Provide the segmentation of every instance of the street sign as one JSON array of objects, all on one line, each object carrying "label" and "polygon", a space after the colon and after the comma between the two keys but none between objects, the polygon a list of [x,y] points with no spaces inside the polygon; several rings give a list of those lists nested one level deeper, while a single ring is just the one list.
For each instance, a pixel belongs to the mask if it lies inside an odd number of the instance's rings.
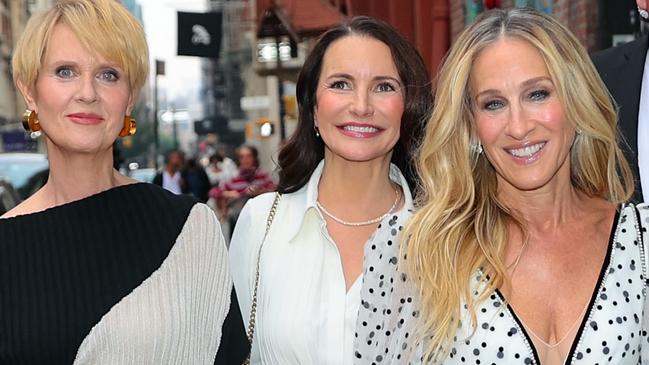
[{"label": "street sign", "polygon": [[194,56],[214,58],[218,58],[220,49],[222,34],[222,12],[197,13],[183,12],[178,12],[177,22],[178,34],[178,55]]}]

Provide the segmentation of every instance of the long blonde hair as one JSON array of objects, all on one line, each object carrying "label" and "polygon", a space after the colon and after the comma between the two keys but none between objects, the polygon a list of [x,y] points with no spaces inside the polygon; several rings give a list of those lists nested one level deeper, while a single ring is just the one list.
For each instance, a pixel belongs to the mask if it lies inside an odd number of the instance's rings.
[{"label": "long blonde hair", "polygon": [[[419,151],[417,168],[421,181],[417,203],[419,209],[411,219],[404,236],[410,238],[402,248],[407,256],[407,270],[418,287],[422,306],[419,336],[426,339],[426,357],[437,362],[446,356],[458,326],[461,303],[467,303],[475,327],[475,304],[506,282],[505,267],[502,259],[507,240],[508,224],[515,224],[525,233],[523,222],[498,199],[495,171],[484,155],[476,151],[477,140],[468,85],[472,64],[481,50],[503,37],[514,37],[528,42],[541,53],[562,103],[568,121],[579,131],[571,151],[571,179],[574,187],[590,196],[597,196],[614,203],[626,201],[633,193],[633,179],[628,165],[618,145],[617,114],[611,98],[584,49],[570,31],[551,17],[531,9],[487,11],[461,34],[451,49],[439,73],[435,96],[435,106]],[[472,295],[471,276],[481,269],[489,279],[484,290],[477,298]]]}]

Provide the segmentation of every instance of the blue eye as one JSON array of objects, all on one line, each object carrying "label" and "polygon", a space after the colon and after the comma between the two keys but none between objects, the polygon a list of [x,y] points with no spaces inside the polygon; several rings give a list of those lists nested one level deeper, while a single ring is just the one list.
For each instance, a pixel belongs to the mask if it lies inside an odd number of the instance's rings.
[{"label": "blue eye", "polygon": [[74,73],[70,67],[66,66],[64,66],[57,68],[55,71],[56,76],[57,76],[61,78],[70,78],[74,76]]},{"label": "blue eye", "polygon": [[550,94],[548,91],[544,90],[540,89],[542,90],[536,90],[530,93],[528,97],[532,100],[537,101],[541,101],[546,99]]},{"label": "blue eye", "polygon": [[503,107],[504,107],[505,103],[499,100],[491,100],[489,101],[488,101],[483,104],[483,109],[485,109],[491,111],[497,110]]},{"label": "blue eye", "polygon": [[99,79],[106,81],[113,82],[119,80],[119,75],[116,71],[112,70],[107,70],[103,71],[98,75]]}]

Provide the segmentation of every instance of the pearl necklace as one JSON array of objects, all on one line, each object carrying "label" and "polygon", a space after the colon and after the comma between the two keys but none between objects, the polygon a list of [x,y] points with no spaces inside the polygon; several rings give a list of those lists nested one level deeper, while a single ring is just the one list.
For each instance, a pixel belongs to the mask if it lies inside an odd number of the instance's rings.
[{"label": "pearl necklace", "polygon": [[396,198],[393,204],[388,211],[384,214],[380,216],[366,221],[356,222],[349,222],[341,219],[335,216],[331,213],[323,206],[320,204],[319,200],[316,200],[316,204],[319,210],[320,210],[326,215],[338,223],[342,224],[342,225],[355,227],[364,226],[381,222],[381,221],[392,213],[396,207],[400,199],[400,194],[398,189],[395,189]]}]

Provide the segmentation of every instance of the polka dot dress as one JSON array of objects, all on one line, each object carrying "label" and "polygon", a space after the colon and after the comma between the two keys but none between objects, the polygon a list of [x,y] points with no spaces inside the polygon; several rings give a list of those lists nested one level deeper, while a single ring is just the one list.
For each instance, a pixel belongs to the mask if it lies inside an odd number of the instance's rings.
[{"label": "polka dot dress", "polygon": [[400,235],[406,221],[411,215],[412,211],[405,211],[401,214],[392,216],[387,222],[391,236],[377,244],[365,245],[363,282],[361,290],[361,305],[358,313],[354,346],[354,364],[395,364],[410,357],[414,347],[410,346],[412,335],[406,328],[412,328],[418,317],[418,313],[415,307],[414,297],[407,282],[405,274],[401,268],[402,257],[399,256],[399,245]]},{"label": "polka dot dress", "polygon": [[[649,206],[641,205],[637,208],[628,204],[620,211],[600,277],[568,357],[567,364],[642,364],[641,351],[649,355],[649,344],[647,334],[649,318],[643,319],[645,300],[647,260],[645,256],[647,241],[645,229],[640,226],[649,227]],[[376,330],[359,332],[355,345],[356,364],[420,364],[423,345],[414,342],[412,331],[415,326],[418,315],[417,302],[403,272],[397,267],[381,265],[365,276],[365,281],[377,285],[376,279],[398,285],[390,285],[385,296],[377,295],[364,285],[361,295],[362,303],[358,317],[367,322],[366,328],[371,328]],[[497,290],[477,306],[477,325],[475,329],[470,326],[470,315],[465,305],[461,308],[462,322],[449,355],[442,364],[539,364],[538,357],[530,339],[512,309],[505,303],[501,294]],[[484,285],[481,273],[476,273],[473,279],[476,292],[480,291]],[[393,249],[383,247],[380,254],[389,255],[394,253]],[[366,260],[374,256],[366,251]],[[643,362],[649,364],[649,357]]]}]

